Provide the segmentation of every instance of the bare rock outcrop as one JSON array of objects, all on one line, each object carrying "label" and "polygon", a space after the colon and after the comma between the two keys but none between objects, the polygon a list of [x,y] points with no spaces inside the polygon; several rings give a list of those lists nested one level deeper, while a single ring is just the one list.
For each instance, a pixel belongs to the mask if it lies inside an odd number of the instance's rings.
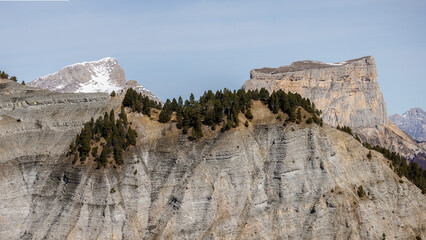
[{"label": "bare rock outcrop", "polygon": [[251,71],[251,79],[244,83],[243,88],[247,90],[265,88],[270,92],[280,89],[285,91],[296,92],[313,101],[318,109],[322,110],[322,119],[331,126],[344,125],[354,128],[369,127],[374,127],[378,125],[387,124],[388,121],[385,103],[377,81],[377,76],[375,63],[373,57],[366,57],[338,63],[324,63],[312,61],[306,61],[294,62],[289,66],[285,66],[274,69],[270,68],[256,69]]},{"label": "bare rock outcrop", "polygon": [[[0,235],[6,239],[379,239],[384,232],[389,239],[412,239],[426,237],[426,198],[419,189],[406,179],[401,179],[388,167],[389,162],[374,150],[372,159],[367,158],[368,150],[347,134],[324,125],[288,125],[284,127],[266,107],[257,102],[253,103],[253,121],[249,127],[241,126],[225,133],[208,131],[200,141],[190,141],[176,129],[175,123],[161,124],[137,113],[129,113],[129,120],[139,136],[137,145],[125,154],[122,167],[96,169],[96,164],[72,165],[71,159],[65,157],[64,151],[81,127],[80,123],[100,114],[107,109],[120,107],[105,94],[62,94],[22,87],[15,83],[0,85],[1,102],[7,108],[1,108],[0,137],[1,151],[7,154],[0,154]],[[58,99],[85,99],[89,101],[61,104]],[[359,198],[356,190],[362,185],[367,194]],[[34,114],[41,121],[41,127],[28,118]],[[28,106],[22,102],[45,103]],[[40,99],[40,93],[46,94]]]},{"label": "bare rock outcrop", "polygon": [[296,92],[312,101],[318,109],[322,110],[322,117],[326,123],[332,126],[343,125],[351,127],[363,140],[367,140],[372,144],[379,145],[400,153],[411,160],[417,154],[426,153],[410,136],[396,128],[388,119],[385,101],[379,87],[374,57],[369,56],[337,63],[326,63],[314,61],[303,61],[295,62],[290,65],[277,68],[268,68],[251,70],[251,79],[244,82],[243,89],[247,90],[265,88],[271,92],[281,89],[285,91]]},{"label": "bare rock outcrop", "polygon": [[111,93],[112,91],[121,92],[131,87],[154,101],[161,102],[159,98],[135,81],[126,82],[125,74],[123,70],[116,59],[108,57],[97,61],[78,63],[67,66],[55,73],[36,79],[28,84],[29,86],[46,89],[53,91],[65,93],[87,93],[100,92]]},{"label": "bare rock outcrop", "polygon": [[97,61],[78,63],[67,66],[55,73],[36,79],[28,84],[30,86],[47,89],[52,91],[63,92],[105,92],[109,93],[113,91],[119,91],[126,83],[124,71],[118,63],[116,59],[110,58],[105,58]]}]

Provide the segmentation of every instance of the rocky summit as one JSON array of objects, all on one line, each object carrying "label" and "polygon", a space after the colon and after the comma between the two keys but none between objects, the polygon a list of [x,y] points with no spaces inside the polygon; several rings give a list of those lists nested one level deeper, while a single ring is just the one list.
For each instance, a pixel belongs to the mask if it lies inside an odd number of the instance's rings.
[{"label": "rocky summit", "polygon": [[126,82],[125,74],[123,70],[116,59],[108,57],[97,61],[78,63],[67,66],[54,73],[36,79],[28,84],[29,86],[46,89],[53,91],[65,93],[80,93],[103,92],[110,93],[113,91],[117,92],[125,90],[131,87],[154,101],[161,102],[161,100],[151,92],[139,84],[135,81]]},{"label": "rocky summit", "polygon": [[426,141],[426,112],[419,108],[413,108],[403,114],[402,116],[398,114],[394,114],[388,117],[393,123],[405,132],[409,134],[412,138],[420,142]]},{"label": "rocky summit", "polygon": [[425,149],[414,141],[410,136],[401,130],[388,120],[386,105],[378,83],[374,57],[368,56],[360,58],[334,63],[327,63],[307,60],[295,62],[290,65],[276,68],[269,68],[255,69],[250,72],[250,79],[243,84],[243,89],[250,90],[264,88],[271,92],[281,89],[285,91],[296,92],[314,102],[316,107],[322,111],[322,117],[326,123],[332,126],[344,125],[352,128],[363,140],[392,150],[402,154],[410,160],[426,153]]},{"label": "rocky summit", "polygon": [[[260,101],[252,101],[253,118],[248,126],[240,125],[226,132],[204,128],[205,136],[198,141],[191,141],[176,127],[176,122],[160,123],[145,115],[127,110],[128,120],[139,136],[136,145],[125,152],[123,166],[99,168],[91,162],[73,164],[65,153],[84,123],[112,109],[119,112],[121,96],[112,98],[106,93],[59,93],[25,86],[4,79],[0,83],[0,218],[0,235],[2,239],[379,239],[385,236],[389,239],[426,239],[426,197],[417,187],[404,177],[400,178],[389,166],[390,162],[377,152],[368,150],[350,135],[326,125],[289,123],[285,125]],[[241,122],[245,115],[240,114]]]},{"label": "rocky summit", "polygon": [[387,124],[388,121],[385,102],[378,83],[375,62],[373,57],[364,57],[362,58],[336,63],[325,63],[314,61],[303,61],[295,62],[290,65],[277,68],[265,68],[252,70],[250,73],[251,78],[243,84],[243,88],[247,90],[265,88],[270,92],[282,89],[285,91],[296,92],[309,99],[315,103],[316,107],[322,110],[322,116],[325,122],[333,126],[344,125],[354,128],[373,127],[380,125]]}]

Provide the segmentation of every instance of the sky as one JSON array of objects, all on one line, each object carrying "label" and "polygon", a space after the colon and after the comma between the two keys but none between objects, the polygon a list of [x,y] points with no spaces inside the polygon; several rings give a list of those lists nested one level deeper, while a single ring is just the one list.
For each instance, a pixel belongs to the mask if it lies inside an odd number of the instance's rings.
[{"label": "sky", "polygon": [[402,113],[413,107],[426,108],[426,0],[356,0],[240,1],[195,1],[185,0],[179,1],[83,0],[55,1],[0,1],[0,28],[2,33],[0,39],[0,69],[27,82],[54,72],[67,65],[79,62],[96,60],[106,57],[116,58],[124,70],[127,80],[135,80],[158,96],[163,99],[181,96],[187,99],[191,92],[198,96],[208,89],[238,89],[250,76],[250,69],[283,66],[299,60],[314,60],[328,62],[337,62],[367,56],[374,56],[377,67],[379,85],[384,96],[389,114]]}]

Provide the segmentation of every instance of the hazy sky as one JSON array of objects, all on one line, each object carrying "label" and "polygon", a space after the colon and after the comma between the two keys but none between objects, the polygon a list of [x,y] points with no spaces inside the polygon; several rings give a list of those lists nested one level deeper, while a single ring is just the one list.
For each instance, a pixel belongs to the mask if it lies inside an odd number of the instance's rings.
[{"label": "hazy sky", "polygon": [[180,96],[187,98],[190,92],[200,95],[205,89],[239,88],[249,77],[249,71],[254,68],[286,66],[294,61],[307,59],[334,62],[370,55],[375,56],[380,86],[387,104],[388,113],[402,113],[412,107],[420,107],[426,110],[426,1],[359,0],[313,1],[213,1],[157,1],[104,0],[100,1],[80,0],[70,0],[66,2],[7,2],[0,0],[0,28],[2,33],[0,39],[0,69],[28,82],[73,63],[94,60],[109,56],[117,59],[125,71],[127,80],[135,80],[163,99]]}]

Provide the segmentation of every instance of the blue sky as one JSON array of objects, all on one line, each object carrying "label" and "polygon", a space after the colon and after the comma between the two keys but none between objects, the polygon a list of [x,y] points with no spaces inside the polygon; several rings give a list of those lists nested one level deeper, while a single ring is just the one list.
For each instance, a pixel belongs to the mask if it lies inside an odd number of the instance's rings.
[{"label": "blue sky", "polygon": [[412,107],[426,108],[426,2],[418,0],[395,1],[391,0],[287,1],[154,1],[106,0],[98,1],[70,0],[66,2],[0,2],[0,27],[2,34],[0,41],[0,68],[26,82],[56,71],[64,66],[78,62],[94,60],[109,56],[117,59],[125,71],[127,80],[135,80],[163,99],[180,96],[188,97],[192,91],[198,96],[206,89],[239,88],[247,78],[251,69],[287,65],[294,61],[307,59],[334,62],[370,55],[375,56],[380,87],[387,103],[388,113],[402,113]]}]

